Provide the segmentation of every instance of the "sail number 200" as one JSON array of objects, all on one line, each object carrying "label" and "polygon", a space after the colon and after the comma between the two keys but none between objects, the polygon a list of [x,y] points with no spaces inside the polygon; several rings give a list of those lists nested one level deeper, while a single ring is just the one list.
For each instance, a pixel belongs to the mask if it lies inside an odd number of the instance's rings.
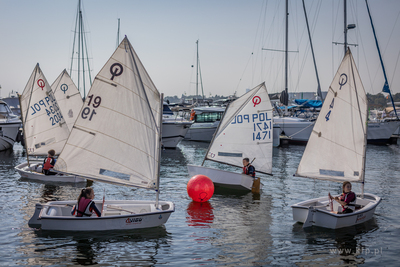
[{"label": "sail number 200", "polygon": [[[93,93],[92,95],[88,96],[87,98],[89,99],[88,106],[89,107],[85,107],[82,111],[81,116],[83,119],[87,119],[89,116],[89,120],[90,122],[93,116],[93,115],[97,114],[95,110],[95,109],[99,107],[101,103],[101,98],[100,96],[94,97]],[[93,107],[93,108],[90,107],[91,103]]]}]

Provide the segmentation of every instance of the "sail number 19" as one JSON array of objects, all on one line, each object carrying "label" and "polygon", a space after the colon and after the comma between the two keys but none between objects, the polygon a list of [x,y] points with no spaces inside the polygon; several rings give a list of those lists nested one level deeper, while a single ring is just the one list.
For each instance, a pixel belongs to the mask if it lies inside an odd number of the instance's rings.
[{"label": "sail number 19", "polygon": [[[99,96],[94,97],[93,93],[92,95],[88,96],[87,98],[89,99],[88,104],[88,106],[83,109],[81,115],[82,118],[85,119],[89,118],[89,120],[90,122],[93,117],[93,116],[97,114],[95,110],[95,109],[99,107],[101,103],[101,97]],[[92,103],[92,107],[91,109],[91,105]]]}]

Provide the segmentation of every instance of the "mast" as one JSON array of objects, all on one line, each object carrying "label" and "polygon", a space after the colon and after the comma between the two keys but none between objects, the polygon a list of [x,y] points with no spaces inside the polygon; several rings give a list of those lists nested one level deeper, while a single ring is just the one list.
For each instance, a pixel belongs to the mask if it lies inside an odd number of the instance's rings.
[{"label": "mast", "polygon": [[320,85],[319,77],[317,69],[315,57],[314,52],[311,35],[309,27],[308,19],[304,0],[302,0],[305,17],[308,33],[311,49],[313,59],[316,75],[318,87],[317,88],[317,94],[320,98],[323,103],[323,98]]},{"label": "mast", "polygon": [[[285,96],[287,99],[287,100],[284,101],[286,102],[288,101],[288,15],[289,17],[288,9],[288,0],[286,0],[285,8],[286,10],[285,27],[286,27],[285,32]],[[287,107],[287,104],[286,105]]]},{"label": "mast", "polygon": [[[34,84],[36,80],[36,76],[39,65],[39,63],[38,62],[35,69],[35,73],[32,84],[30,97],[29,99],[28,106],[30,106],[32,96],[32,92],[34,87]],[[23,115],[23,111],[21,109],[21,119],[24,133],[26,133],[26,128],[25,130],[26,125],[26,121],[24,121],[24,117],[27,118],[29,110],[30,109],[27,109],[26,114],[26,116]],[[30,168],[29,155],[29,150],[27,147],[27,143],[26,134],[23,134],[23,136],[25,143],[25,147],[27,158],[28,167]],[[21,95],[18,94],[19,103],[21,108],[22,108],[21,101]]]},{"label": "mast", "polygon": [[196,43],[197,47],[197,51],[196,66],[196,104],[198,104],[198,75],[199,63],[199,59],[198,46],[199,40],[197,40]]},{"label": "mast", "polygon": [[347,45],[348,47],[347,40],[347,0],[344,0],[344,54],[346,54],[347,50]]},{"label": "mast", "polygon": [[[76,82],[78,90],[82,93],[83,90],[83,99],[85,99],[86,93],[86,76],[88,75],[90,86],[92,85],[92,81],[90,71],[90,66],[89,61],[88,50],[86,42],[84,25],[83,20],[81,4],[81,0],[78,0],[77,16],[76,17],[74,34],[73,45],[71,60],[70,75],[73,76],[73,72],[74,59],[78,60],[77,61],[77,82]],[[75,57],[75,48],[77,48],[77,57]],[[82,65],[82,75],[81,72],[81,63]],[[85,68],[85,64],[87,64],[87,68]],[[82,85],[80,84],[82,79]],[[87,74],[84,72],[88,72]]]},{"label": "mast", "polygon": [[119,43],[120,29],[120,18],[118,18],[118,25],[117,36],[116,45],[116,49],[118,47],[120,42]]},{"label": "mast", "polygon": [[159,199],[159,192],[160,174],[161,156],[161,151],[162,133],[162,129],[163,105],[163,101],[164,95],[165,94],[161,93],[160,105],[159,126],[159,140],[158,147],[159,155],[158,162],[157,175],[156,194],[156,201],[155,205],[156,209],[158,207]]},{"label": "mast", "polygon": [[379,46],[375,30],[372,19],[367,0],[365,0],[366,5],[373,33],[379,57],[383,72],[385,80],[385,83],[383,87],[382,91],[386,93],[389,93],[396,117],[399,118],[397,113],[393,98],[390,90],[384,65]]}]

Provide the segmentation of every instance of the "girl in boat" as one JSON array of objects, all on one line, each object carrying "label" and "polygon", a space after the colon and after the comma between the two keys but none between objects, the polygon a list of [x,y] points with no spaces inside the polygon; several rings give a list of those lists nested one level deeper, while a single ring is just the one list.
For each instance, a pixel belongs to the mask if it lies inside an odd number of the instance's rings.
[{"label": "girl in boat", "polygon": [[83,188],[78,198],[78,202],[76,206],[75,205],[71,213],[74,216],[76,212],[76,217],[91,217],[94,211],[98,217],[101,217],[101,213],[97,208],[94,201],[93,202],[94,196],[95,196],[94,191],[91,187]]},{"label": "girl in boat", "polygon": [[348,181],[344,181],[342,187],[343,192],[340,196],[332,197],[329,192],[329,195],[330,199],[333,199],[342,205],[342,211],[337,213],[351,213],[354,211],[348,206],[354,206],[355,205],[350,203],[355,203],[356,199],[356,197],[355,193],[351,191],[352,187],[351,183]]}]

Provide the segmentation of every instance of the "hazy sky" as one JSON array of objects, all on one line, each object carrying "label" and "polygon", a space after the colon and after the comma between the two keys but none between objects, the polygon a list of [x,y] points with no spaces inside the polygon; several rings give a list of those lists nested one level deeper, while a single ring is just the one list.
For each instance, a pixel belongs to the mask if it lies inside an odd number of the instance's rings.
[{"label": "hazy sky", "polygon": [[[127,35],[157,88],[167,96],[195,93],[195,68],[190,67],[196,64],[196,40],[199,39],[199,51],[202,77],[205,95],[217,95],[243,94],[246,88],[252,88],[265,80],[269,92],[281,92],[284,88],[284,62],[283,53],[264,50],[260,48],[284,49],[284,1],[242,0],[204,0],[200,1],[156,0],[139,1],[131,0],[83,0],[84,17],[89,49],[92,78],[96,75],[115,50],[117,37],[117,20],[121,19],[120,40]],[[0,0],[0,74],[1,96],[6,97],[11,90],[22,92],[36,64],[38,62],[48,81],[52,83],[65,67],[69,72],[77,6],[78,1],[40,0]],[[326,92],[343,55],[343,46],[331,42],[343,42],[343,1],[306,1],[307,10],[312,30],[312,35],[322,90]],[[357,43],[357,47],[351,46],[366,91],[375,94],[381,91],[383,84],[383,77],[364,0],[348,0],[348,24],[357,24],[356,29],[350,30],[348,35],[349,43]],[[298,0],[289,0],[289,51],[299,51],[290,53],[289,92],[315,91],[317,86],[305,24],[302,2]],[[398,64],[400,53],[400,0],[370,0],[369,2],[385,63],[389,82],[393,93],[400,92],[400,68]]]}]

